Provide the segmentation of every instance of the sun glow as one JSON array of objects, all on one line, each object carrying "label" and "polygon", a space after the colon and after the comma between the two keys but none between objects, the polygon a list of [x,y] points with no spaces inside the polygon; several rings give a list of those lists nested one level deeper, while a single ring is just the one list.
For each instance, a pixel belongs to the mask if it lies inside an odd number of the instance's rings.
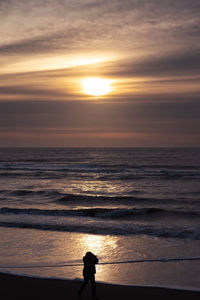
[{"label": "sun glow", "polygon": [[101,96],[106,94],[110,92],[111,90],[111,80],[94,77],[90,77],[92,78],[87,78],[82,81],[82,84],[84,93],[94,96]]}]

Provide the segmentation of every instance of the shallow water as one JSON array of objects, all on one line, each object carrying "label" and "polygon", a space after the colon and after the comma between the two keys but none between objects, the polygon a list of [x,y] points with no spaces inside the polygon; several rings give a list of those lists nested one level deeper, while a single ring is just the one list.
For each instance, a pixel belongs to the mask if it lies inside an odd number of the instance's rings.
[{"label": "shallow water", "polygon": [[[153,238],[145,236],[131,236],[97,235],[77,233],[41,231],[30,229],[1,228],[0,255],[0,266],[19,266],[23,268],[4,268],[0,270],[6,272],[46,277],[69,278],[69,279],[82,278],[82,266],[48,267],[44,267],[45,265],[82,264],[82,258],[87,251],[93,251],[98,257],[100,262],[110,262],[145,259],[175,258],[194,257],[199,256],[199,250],[200,242],[195,240],[171,239]],[[97,269],[96,280],[106,282],[119,284],[160,286],[200,288],[199,277],[200,261],[177,261],[175,262],[153,262],[133,263],[106,265],[97,265]],[[30,267],[24,269],[23,266]]]}]

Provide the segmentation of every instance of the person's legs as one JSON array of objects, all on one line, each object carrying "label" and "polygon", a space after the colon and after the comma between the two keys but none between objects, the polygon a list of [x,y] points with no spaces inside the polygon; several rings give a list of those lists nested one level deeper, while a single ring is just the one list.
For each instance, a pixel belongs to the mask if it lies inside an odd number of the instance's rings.
[{"label": "person's legs", "polygon": [[93,299],[96,299],[96,286],[95,279],[95,275],[91,275],[90,277],[91,289]]},{"label": "person's legs", "polygon": [[80,288],[78,293],[79,295],[80,297],[84,289],[87,285],[89,281],[89,278],[85,276],[84,275],[84,279],[83,283]]}]

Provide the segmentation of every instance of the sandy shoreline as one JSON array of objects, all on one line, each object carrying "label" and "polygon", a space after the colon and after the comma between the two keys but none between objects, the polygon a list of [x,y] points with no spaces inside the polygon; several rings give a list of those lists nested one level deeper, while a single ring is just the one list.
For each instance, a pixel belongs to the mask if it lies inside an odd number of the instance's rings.
[{"label": "sandy shoreline", "polygon": [[[37,278],[13,275],[0,273],[0,282],[2,299],[8,300],[13,299],[18,299],[23,300],[27,299],[32,300],[46,299],[51,300],[55,299],[86,300],[91,299],[90,290],[90,286],[88,286],[81,299],[77,296],[77,292],[82,282],[79,281],[55,279]],[[174,299],[200,299],[200,292],[196,291],[172,289],[165,288],[147,287],[128,286],[124,286],[100,283],[97,283],[97,295],[100,300],[122,299],[126,300],[133,299],[149,299],[149,297],[153,297],[153,299],[170,299],[171,296]]]}]

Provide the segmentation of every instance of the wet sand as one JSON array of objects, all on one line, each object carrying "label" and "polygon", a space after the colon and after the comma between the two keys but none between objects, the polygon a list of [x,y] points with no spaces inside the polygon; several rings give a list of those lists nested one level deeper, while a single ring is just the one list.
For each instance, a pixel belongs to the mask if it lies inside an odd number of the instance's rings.
[{"label": "wet sand", "polygon": [[[82,282],[74,280],[49,279],[43,278],[36,278],[12,275],[8,274],[0,273],[1,299],[6,300],[16,299],[25,300],[47,300],[59,299],[80,300],[88,300],[92,299],[91,295],[90,286],[88,285],[81,298],[78,296],[77,292]],[[169,299],[173,296],[173,299],[200,299],[200,292],[196,291],[173,289],[166,288],[148,287],[128,286],[124,286],[101,283],[97,283],[97,295],[100,300],[109,300],[113,299],[117,300],[148,299],[152,298],[153,299]]]}]

